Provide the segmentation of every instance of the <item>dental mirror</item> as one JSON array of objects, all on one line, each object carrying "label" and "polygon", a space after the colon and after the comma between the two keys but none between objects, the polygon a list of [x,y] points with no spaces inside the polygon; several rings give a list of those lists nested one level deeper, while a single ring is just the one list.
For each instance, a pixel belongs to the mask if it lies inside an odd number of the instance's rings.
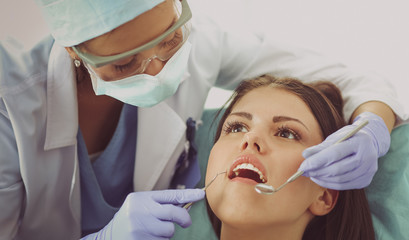
[{"label": "dental mirror", "polygon": [[[281,189],[289,183],[295,180],[299,177],[305,172],[302,171],[298,171],[293,175],[283,184],[277,188],[275,188],[272,186],[264,183],[260,183],[255,186],[255,191],[260,194],[269,195],[273,194]],[[364,121],[353,129],[353,130],[349,132],[343,137],[333,144],[336,144],[341,142],[349,138],[355,134],[366,125],[368,124],[368,121]]]},{"label": "dental mirror", "polygon": [[276,189],[272,186],[267,184],[261,183],[257,184],[255,187],[255,189],[258,193],[263,194],[269,195],[274,193],[278,191],[284,187],[284,186],[293,181],[303,174],[305,172],[301,171],[298,171],[292,176],[283,184],[277,188]]}]

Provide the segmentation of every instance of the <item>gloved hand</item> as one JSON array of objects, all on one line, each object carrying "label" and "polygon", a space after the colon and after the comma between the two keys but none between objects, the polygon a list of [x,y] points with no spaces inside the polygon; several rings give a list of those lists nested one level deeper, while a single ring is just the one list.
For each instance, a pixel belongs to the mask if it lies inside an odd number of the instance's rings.
[{"label": "gloved hand", "polygon": [[[382,118],[370,112],[364,112],[355,118],[352,125],[345,126],[329,136],[320,144],[306,149],[303,153],[304,161],[300,166],[299,170],[304,171],[303,176],[310,177],[312,181],[323,187],[339,190],[354,189],[359,189],[368,186],[377,170],[378,158],[386,154],[390,145],[390,133]],[[350,131],[364,120],[368,120],[370,122],[354,135],[348,139],[334,145],[334,143],[343,137]]]},{"label": "gloved hand", "polygon": [[112,220],[101,230],[97,233],[91,234],[82,239],[112,240],[116,239],[120,240],[141,239],[168,239],[172,237],[174,233],[174,223],[178,224],[182,227],[187,227],[191,225],[191,220],[187,210],[180,206],[184,203],[193,202],[203,199],[205,194],[203,190],[199,189],[186,189],[182,190],[168,190],[158,191],[136,192],[130,193],[119,210],[114,216]]}]

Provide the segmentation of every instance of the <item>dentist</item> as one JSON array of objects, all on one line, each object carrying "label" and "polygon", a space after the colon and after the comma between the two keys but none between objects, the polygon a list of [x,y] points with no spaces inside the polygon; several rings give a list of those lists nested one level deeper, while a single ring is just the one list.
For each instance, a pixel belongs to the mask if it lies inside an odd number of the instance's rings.
[{"label": "dentist", "polygon": [[[370,123],[362,134],[352,138],[350,144],[338,145],[334,152],[330,146],[335,136],[305,152],[306,161],[300,168],[318,184],[339,189],[362,188],[369,184],[376,170],[378,157],[386,153],[389,147],[389,133],[397,120],[403,118],[402,110],[387,82],[377,76],[358,73],[309,51],[290,47],[243,28],[228,29],[206,17],[193,2],[191,7],[186,0],[36,0],[52,33],[30,50],[19,49],[17,44],[0,42],[0,208],[0,239],[168,239],[172,237],[175,223],[187,228],[191,222],[188,212],[180,206],[184,203],[204,198],[204,191],[194,188],[200,178],[194,137],[196,122],[200,119],[208,92],[213,86],[232,89],[242,80],[263,74],[288,75],[310,81],[324,79],[332,81],[339,86],[346,101],[345,117],[355,124],[363,119],[369,119]],[[337,134],[348,131],[348,126]]]}]

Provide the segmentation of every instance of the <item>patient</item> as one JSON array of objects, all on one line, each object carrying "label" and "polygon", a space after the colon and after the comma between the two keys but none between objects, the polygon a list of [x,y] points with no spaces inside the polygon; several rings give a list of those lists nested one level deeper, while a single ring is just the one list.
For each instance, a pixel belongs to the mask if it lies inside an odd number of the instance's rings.
[{"label": "patient", "polygon": [[340,191],[324,188],[316,184],[308,178],[302,176],[273,195],[260,195],[253,188],[258,183],[264,182],[277,188],[295,173],[303,160],[302,153],[304,149],[321,142],[329,135],[345,125],[342,113],[342,100],[339,90],[331,83],[323,82],[307,85],[295,79],[286,78],[278,79],[267,74],[256,79],[245,81],[236,89],[227,108],[220,121],[215,139],[215,143],[210,154],[206,176],[206,184],[219,172],[227,171],[227,173],[219,176],[207,190],[208,211],[214,230],[220,239],[330,239],[374,239],[374,232],[367,200],[363,189]]}]

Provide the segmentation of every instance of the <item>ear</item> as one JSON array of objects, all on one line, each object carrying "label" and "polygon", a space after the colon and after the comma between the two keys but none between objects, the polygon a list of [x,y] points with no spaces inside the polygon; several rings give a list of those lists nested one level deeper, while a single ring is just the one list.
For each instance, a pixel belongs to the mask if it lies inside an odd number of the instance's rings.
[{"label": "ear", "polygon": [[318,216],[322,216],[327,214],[335,207],[339,195],[339,191],[330,189],[323,188],[317,196],[316,200],[310,205],[309,209],[312,214]]},{"label": "ear", "polygon": [[65,47],[66,50],[69,54],[72,59],[80,59],[78,56],[71,47]]}]

